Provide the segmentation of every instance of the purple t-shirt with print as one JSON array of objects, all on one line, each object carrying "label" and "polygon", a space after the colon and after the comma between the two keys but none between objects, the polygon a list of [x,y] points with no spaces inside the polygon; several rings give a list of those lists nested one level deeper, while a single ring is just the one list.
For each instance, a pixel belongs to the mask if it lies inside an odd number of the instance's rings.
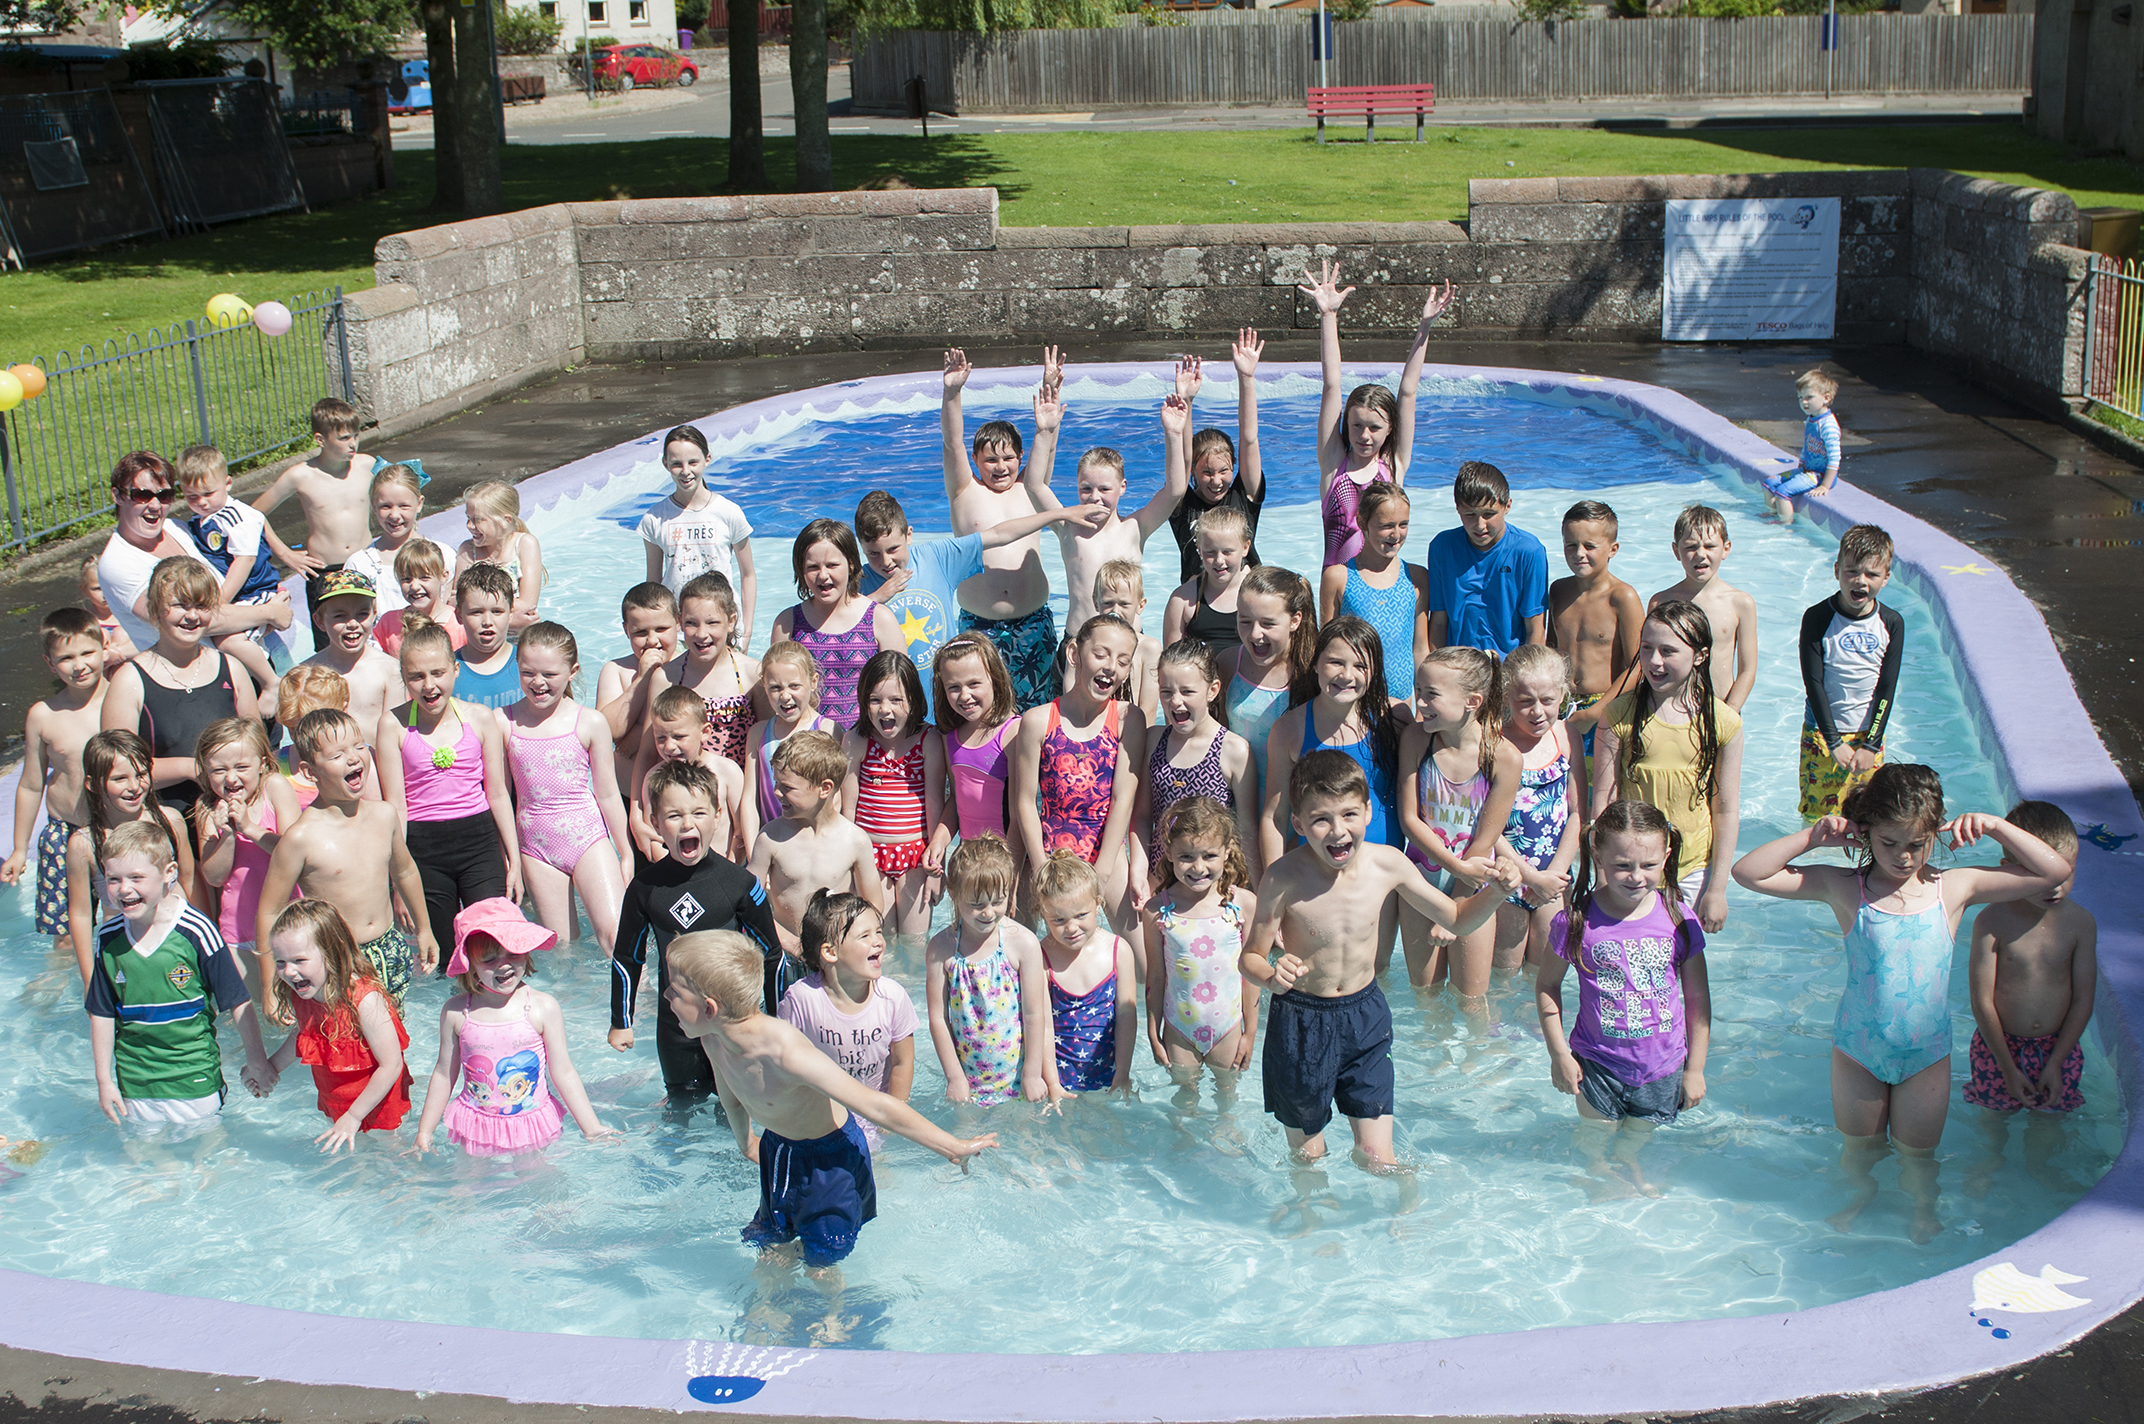
[{"label": "purple t-shirt with print", "polygon": [[[880,1092],[886,1091],[891,1071],[890,1055],[895,1042],[914,1037],[919,1025],[912,1003],[904,988],[889,976],[877,980],[859,1015],[845,1015],[835,1007],[819,974],[812,974],[790,987],[780,1003],[780,1017],[801,1031],[858,1082]],[[881,1139],[877,1127],[866,1120],[862,1125],[874,1148]]]},{"label": "purple t-shirt with print", "polygon": [[[1567,1037],[1573,1054],[1608,1068],[1619,1080],[1632,1085],[1652,1082],[1680,1070],[1687,1053],[1679,969],[1689,956],[1703,954],[1703,929],[1686,908],[1679,924],[1671,917],[1665,898],[1656,894],[1649,909],[1628,920],[1614,921],[1596,903],[1589,907],[1578,966],[1580,1009]],[[1558,913],[1551,924],[1549,944],[1561,958],[1571,959],[1567,949],[1567,913]]]}]

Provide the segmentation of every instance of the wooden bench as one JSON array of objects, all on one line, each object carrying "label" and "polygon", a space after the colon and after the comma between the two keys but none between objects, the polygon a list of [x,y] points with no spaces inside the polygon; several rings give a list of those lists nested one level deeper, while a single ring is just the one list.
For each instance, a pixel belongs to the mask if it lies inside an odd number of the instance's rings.
[{"label": "wooden bench", "polygon": [[1366,141],[1375,142],[1375,118],[1378,113],[1395,114],[1413,113],[1416,121],[1416,142],[1422,142],[1425,114],[1434,110],[1434,85],[1424,84],[1389,86],[1333,86],[1308,88],[1307,111],[1317,119],[1317,139],[1323,143],[1326,117],[1362,115],[1366,118]]}]

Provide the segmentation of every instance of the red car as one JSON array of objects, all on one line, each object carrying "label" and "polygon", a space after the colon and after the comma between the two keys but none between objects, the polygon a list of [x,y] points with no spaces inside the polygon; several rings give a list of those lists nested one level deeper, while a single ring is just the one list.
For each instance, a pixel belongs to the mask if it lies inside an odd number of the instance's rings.
[{"label": "red car", "polygon": [[699,72],[695,60],[679,51],[652,44],[618,44],[593,50],[596,80],[599,85],[627,93],[637,86],[657,86],[673,83],[680,86],[689,86],[696,82]]}]

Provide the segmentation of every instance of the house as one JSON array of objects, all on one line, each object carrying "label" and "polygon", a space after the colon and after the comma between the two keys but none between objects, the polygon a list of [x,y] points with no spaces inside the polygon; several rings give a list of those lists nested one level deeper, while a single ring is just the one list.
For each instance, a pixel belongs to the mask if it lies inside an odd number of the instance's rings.
[{"label": "house", "polygon": [[560,46],[565,50],[577,49],[584,37],[597,46],[618,43],[648,43],[676,48],[678,35],[675,0],[506,0],[513,8],[532,9],[561,22]]}]

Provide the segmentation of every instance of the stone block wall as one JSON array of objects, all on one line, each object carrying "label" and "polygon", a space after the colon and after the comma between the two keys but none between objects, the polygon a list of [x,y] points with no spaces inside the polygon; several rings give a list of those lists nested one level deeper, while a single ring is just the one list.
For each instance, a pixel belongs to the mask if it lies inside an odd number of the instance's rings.
[{"label": "stone block wall", "polygon": [[922,348],[973,341],[1132,340],[1317,328],[1317,313],[1295,288],[1307,266],[1331,258],[1356,290],[1341,312],[1344,332],[1409,334],[1431,291],[1450,281],[1456,299],[1439,326],[1474,337],[1654,342],[1659,336],[1665,205],[1671,198],[1838,197],[1842,202],[1838,340],[1911,344],[1956,356],[2046,402],[2077,393],[2081,256],[2057,245],[2074,239],[2076,212],[2065,196],[1976,182],[1935,170],[1474,181],[1467,222],[1182,225],[1085,228],[1001,228],[993,188],[616,201],[565,205],[389,237],[378,248],[379,289],[352,298],[357,386],[372,418],[404,429],[535,375],[579,361],[718,357],[820,350]]}]

